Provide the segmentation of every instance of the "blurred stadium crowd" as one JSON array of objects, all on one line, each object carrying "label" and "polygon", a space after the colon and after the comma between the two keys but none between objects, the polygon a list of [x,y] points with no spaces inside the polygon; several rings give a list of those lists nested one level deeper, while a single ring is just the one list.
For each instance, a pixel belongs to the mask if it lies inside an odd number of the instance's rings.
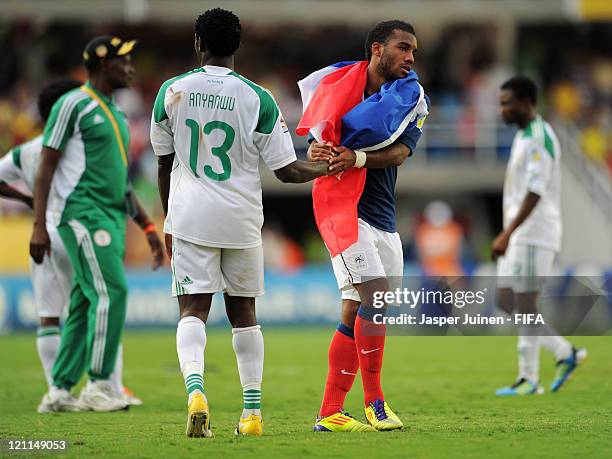
[{"label": "blurred stadium crowd", "polygon": [[[416,70],[434,105],[425,127],[429,133],[415,154],[431,162],[474,161],[481,159],[477,151],[483,146],[495,152],[499,161],[507,159],[512,132],[499,124],[496,105],[498,86],[510,75],[519,71],[536,78],[541,89],[540,107],[546,118],[577,126],[579,148],[591,163],[612,175],[612,30],[606,23],[521,24],[509,33],[493,25],[449,24],[438,30],[421,30],[416,22],[419,45]],[[36,108],[36,94],[43,85],[60,77],[69,76],[84,80],[85,76],[81,63],[82,47],[92,35],[110,33],[140,41],[135,57],[137,76],[134,86],[117,94],[117,99],[130,121],[130,172],[136,191],[148,209],[159,215],[156,175],[156,162],[149,143],[150,112],[157,90],[164,79],[195,67],[191,25],[165,27],[161,24],[88,26],[71,23],[51,23],[43,25],[28,21],[5,23],[0,23],[0,155],[42,131]],[[277,100],[290,127],[295,127],[301,114],[301,102],[296,82],[312,71],[337,61],[362,59],[366,28],[338,26],[253,25],[247,18],[241,48],[236,59],[236,70],[271,90]],[[328,258],[313,223],[307,195],[268,199],[264,193],[267,222],[263,232],[268,266],[286,271],[297,269],[305,263],[327,263]],[[500,223],[501,196],[497,193],[479,218],[470,202],[451,203],[455,214],[451,219],[438,205],[437,212],[447,215],[448,231],[436,233],[435,237],[446,240],[463,267],[481,261],[487,256],[487,248]],[[400,227],[407,261],[413,261],[423,256],[425,243],[421,229],[432,221],[423,213],[428,200],[413,200],[401,194],[398,200]],[[28,213],[21,207],[3,200],[0,204],[0,215]],[[493,125],[497,134],[490,145],[479,133],[479,125]],[[128,256],[128,263],[138,265],[147,257],[146,251],[135,247]],[[307,216],[301,217],[282,215],[288,199]],[[305,140],[295,138],[296,147],[304,152]]]}]

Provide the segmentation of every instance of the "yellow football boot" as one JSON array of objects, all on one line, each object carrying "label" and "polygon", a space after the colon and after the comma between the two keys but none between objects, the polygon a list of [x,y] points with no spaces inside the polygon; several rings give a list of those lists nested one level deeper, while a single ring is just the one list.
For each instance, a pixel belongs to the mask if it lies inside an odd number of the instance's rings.
[{"label": "yellow football boot", "polygon": [[368,421],[372,427],[379,431],[386,431],[400,429],[403,427],[403,423],[393,411],[389,407],[387,403],[382,400],[377,400],[374,402],[369,404],[365,409],[365,414]]},{"label": "yellow football boot", "polygon": [[210,419],[208,403],[204,395],[196,392],[193,396],[191,401],[188,406],[188,414],[186,430],[186,435],[189,437],[212,437],[213,433],[210,429]]},{"label": "yellow football boot", "polygon": [[342,411],[333,414],[324,418],[317,418],[313,431],[317,432],[375,432],[376,429],[355,419],[346,412]]},{"label": "yellow football boot", "polygon": [[263,421],[261,415],[256,415],[252,414],[245,418],[241,418],[236,429],[234,433],[237,435],[260,436],[263,434]]}]

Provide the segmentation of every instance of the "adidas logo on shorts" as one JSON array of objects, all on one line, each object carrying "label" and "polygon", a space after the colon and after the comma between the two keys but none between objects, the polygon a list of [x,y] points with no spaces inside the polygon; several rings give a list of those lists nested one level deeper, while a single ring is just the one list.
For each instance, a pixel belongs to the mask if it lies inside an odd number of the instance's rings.
[{"label": "adidas logo on shorts", "polygon": [[182,285],[189,285],[193,284],[193,280],[188,276],[184,276],[186,277],[179,283]]}]

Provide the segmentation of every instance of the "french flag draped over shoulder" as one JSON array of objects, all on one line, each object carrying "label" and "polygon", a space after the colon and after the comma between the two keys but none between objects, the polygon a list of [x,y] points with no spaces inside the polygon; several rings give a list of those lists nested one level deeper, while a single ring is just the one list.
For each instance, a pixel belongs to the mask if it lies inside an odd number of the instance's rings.
[{"label": "french flag draped over shoulder", "polygon": [[[407,128],[416,123],[417,117],[427,114],[427,105],[424,92],[414,71],[410,71],[406,77],[384,84],[379,91],[364,100],[363,96],[366,89],[368,61],[341,62],[316,71],[298,82],[303,104],[303,114],[296,130],[298,135],[305,136],[310,132],[318,142],[330,142],[335,146],[341,145],[353,150],[374,151],[392,144]],[[352,168],[339,175],[317,178],[314,182],[312,191],[315,220],[321,235],[333,258],[356,242],[358,237],[357,206],[365,185],[366,168]]]}]

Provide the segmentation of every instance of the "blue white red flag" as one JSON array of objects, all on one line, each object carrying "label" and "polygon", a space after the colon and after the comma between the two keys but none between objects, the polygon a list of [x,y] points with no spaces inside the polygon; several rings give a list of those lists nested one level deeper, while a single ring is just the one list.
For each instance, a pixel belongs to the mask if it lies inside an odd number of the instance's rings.
[{"label": "blue white red flag", "polygon": [[[413,70],[406,77],[384,84],[379,91],[364,100],[364,94],[367,81],[368,61],[341,62],[314,72],[298,83],[302,95],[303,115],[296,130],[298,135],[306,135],[310,132],[318,142],[330,142],[335,146],[342,145],[353,150],[374,151],[390,145],[408,128],[415,123],[418,117],[427,115],[427,104],[424,92]],[[316,222],[322,237],[333,258],[358,240],[357,205],[365,184],[366,169],[351,168],[339,176],[317,178],[313,186],[313,205]]]}]

